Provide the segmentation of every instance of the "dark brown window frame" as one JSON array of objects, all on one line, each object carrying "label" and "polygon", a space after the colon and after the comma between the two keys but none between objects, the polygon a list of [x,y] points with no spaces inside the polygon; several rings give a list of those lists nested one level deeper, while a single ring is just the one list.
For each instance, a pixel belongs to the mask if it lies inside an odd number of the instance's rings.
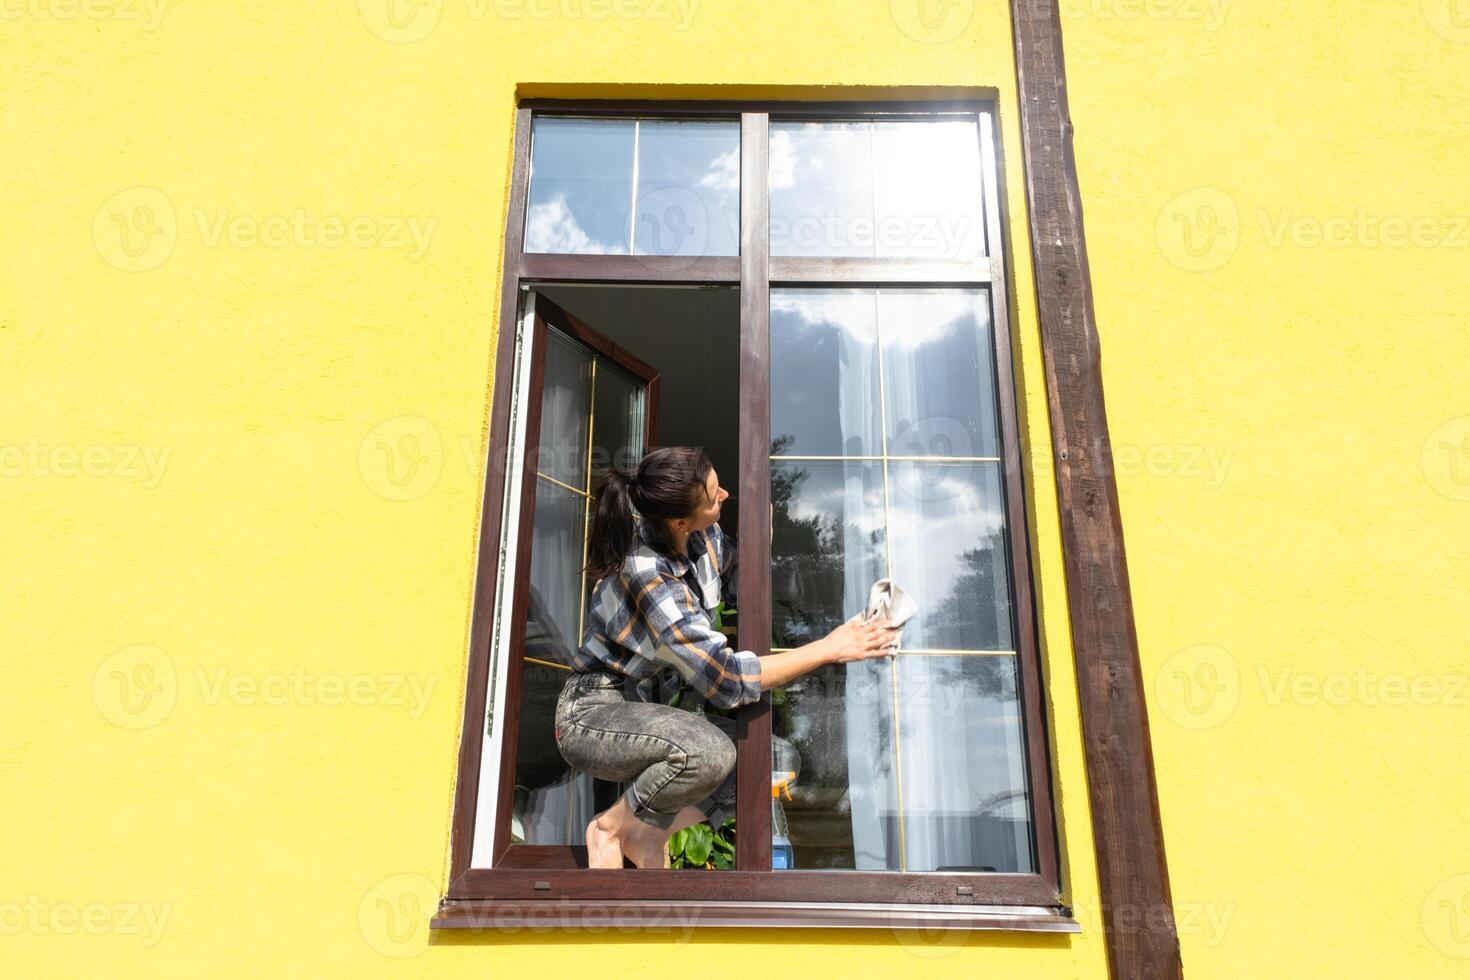
[{"label": "dark brown window frame", "polygon": [[[1062,897],[1020,450],[1006,271],[1001,150],[994,103],[987,100],[876,103],[571,101],[527,100],[518,107],[492,425],[471,639],[471,657],[452,839],[451,883],[434,925],[513,925],[555,907],[574,920],[573,909],[681,906],[696,911],[700,924],[835,924],[1077,931]],[[560,282],[725,284],[741,286],[741,427],[740,522],[747,545],[742,548],[740,648],[766,653],[770,645],[769,544],[769,290],[774,286],[984,288],[991,301],[997,392],[1017,638],[1016,647],[1032,818],[1034,873],[771,871],[769,823],[770,698],[738,712],[740,825],[756,830],[738,837],[736,870],[715,872],[587,870],[582,848],[510,845],[505,827],[496,826],[491,868],[470,868],[485,725],[491,620],[495,607],[494,559],[499,555],[515,342],[523,287]],[[978,262],[833,258],[772,258],[769,254],[768,146],[771,119],[924,118],[957,113],[989,119],[989,140],[981,132],[987,255]],[[534,113],[675,118],[739,118],[741,129],[740,255],[723,257],[528,254],[522,253],[532,117]],[[504,726],[497,824],[506,824],[506,781],[515,717],[497,719]],[[507,706],[518,664],[507,666]]]},{"label": "dark brown window frame", "polygon": [[[1067,599],[1104,937],[1110,974],[1118,978],[1178,978],[1183,972],[1172,905],[1146,706],[1101,378],[1100,354],[1069,108],[1058,0],[1010,0],[1028,225],[1064,561]],[[473,654],[488,647],[490,584],[481,577],[475,583],[467,702],[454,813],[450,896],[468,858],[478,772],[466,768],[478,761],[487,663]],[[559,902],[550,917],[546,902],[448,898],[432,921],[435,927],[515,926],[521,923],[578,925],[583,906],[598,913],[598,926],[635,924],[666,916],[671,902],[634,903],[609,913],[605,903]],[[829,912],[809,902],[784,914],[789,925],[969,925],[970,911],[920,910],[900,924],[887,910],[844,906]],[[711,925],[751,925],[777,921],[764,904],[748,917],[733,903],[685,903],[685,910]],[[491,426],[486,480],[504,476],[506,431],[503,417]],[[485,500],[479,548],[499,540],[498,494]],[[503,272],[501,323],[513,322],[517,305],[512,265]],[[509,201],[507,246],[519,246],[525,199]],[[513,375],[503,332],[495,370],[495,391],[504,391]],[[518,144],[516,180],[525,181],[523,146]],[[742,304],[768,299],[745,296]],[[752,227],[746,214],[742,234]]]}]

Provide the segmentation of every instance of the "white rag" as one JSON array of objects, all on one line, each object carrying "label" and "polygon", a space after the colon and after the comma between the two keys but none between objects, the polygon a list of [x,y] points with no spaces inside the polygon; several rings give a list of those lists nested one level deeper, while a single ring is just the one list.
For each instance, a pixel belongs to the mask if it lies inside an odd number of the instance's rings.
[{"label": "white rag", "polygon": [[870,590],[867,605],[862,615],[862,620],[866,622],[881,616],[887,616],[891,626],[899,628],[899,632],[895,634],[894,641],[889,650],[897,653],[902,626],[918,613],[917,605],[907,592],[888,578],[877,580]]}]

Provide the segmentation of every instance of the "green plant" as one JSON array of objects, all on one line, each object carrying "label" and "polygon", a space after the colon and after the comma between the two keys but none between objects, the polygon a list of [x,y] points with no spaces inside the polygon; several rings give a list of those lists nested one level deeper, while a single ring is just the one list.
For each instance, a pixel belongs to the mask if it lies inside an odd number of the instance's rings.
[{"label": "green plant", "polygon": [[672,868],[676,869],[693,868],[720,870],[733,868],[735,859],[736,820],[731,816],[716,830],[707,822],[694,825],[679,831],[671,836],[668,845]]}]

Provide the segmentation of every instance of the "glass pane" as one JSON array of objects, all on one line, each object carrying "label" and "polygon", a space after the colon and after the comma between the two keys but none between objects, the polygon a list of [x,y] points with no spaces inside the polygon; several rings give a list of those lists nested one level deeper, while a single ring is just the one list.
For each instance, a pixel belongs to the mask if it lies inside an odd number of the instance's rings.
[{"label": "glass pane", "polygon": [[770,248],[772,256],[873,256],[871,136],[868,122],[791,123],[773,122],[770,127]]},{"label": "glass pane", "polygon": [[570,665],[570,651],[580,643],[579,617],[582,585],[580,575],[583,557],[586,498],[539,478],[536,483],[526,653],[527,657]]},{"label": "glass pane", "polygon": [[586,825],[596,811],[611,803],[618,788],[569,771],[553,738],[555,705],[583,630],[586,593],[581,571],[585,559],[587,496],[581,491],[589,477],[589,429],[592,434],[592,458],[603,470],[612,461],[624,463],[642,449],[645,389],[605,359],[595,355],[554,328],[548,335],[543,381],[541,451],[535,485],[535,511],[532,523],[528,605],[511,834],[517,844],[583,844]]},{"label": "glass pane", "polygon": [[537,117],[533,123],[531,173],[524,248],[526,252],[627,254],[629,250],[630,214],[633,175],[634,121],[630,119],[610,119]]},{"label": "glass pane", "polygon": [[988,296],[984,291],[938,291],[878,290],[878,313],[883,343],[884,391],[889,452],[894,455],[995,457],[998,453],[994,374]]},{"label": "glass pane", "polygon": [[611,367],[608,362],[599,360],[595,385],[592,458],[592,485],[596,487],[611,465],[628,471],[635,466],[642,454],[645,427],[643,405],[643,387]]},{"label": "glass pane", "polygon": [[771,363],[771,411],[772,453],[778,455],[876,455],[881,453],[879,387],[877,349],[877,310],[873,290],[784,290],[772,290],[770,323]]},{"label": "glass pane", "polygon": [[516,770],[516,783],[511,835],[528,844],[578,843],[591,815],[592,782],[586,776],[573,780],[552,736],[555,704],[570,663],[571,649],[579,633],[579,614],[582,595],[580,574],[584,540],[585,498],[538,477],[532,537],[530,588]]},{"label": "glass pane", "polygon": [[977,122],[973,120],[891,121],[873,122],[874,200],[877,256],[956,261],[977,259],[984,254],[981,164]]},{"label": "glass pane", "polygon": [[638,133],[637,210],[634,235],[634,254],[675,255],[738,255],[740,151],[738,121],[641,120]]},{"label": "glass pane", "polygon": [[548,342],[545,362],[537,471],[578,489],[586,490],[588,448],[587,444],[591,397],[591,356],[582,348],[566,338],[556,329],[547,330]]},{"label": "glass pane", "polygon": [[881,464],[856,462],[771,462],[773,517],[771,568],[773,647],[795,647],[819,638],[864,609],[872,583],[886,574],[883,527],[883,488]]},{"label": "glass pane", "polygon": [[906,871],[1032,872],[1029,807],[1014,657],[901,655],[896,658],[902,829]]},{"label": "glass pane", "polygon": [[847,256],[969,261],[985,254],[978,124],[973,118],[869,122],[773,123],[770,128],[771,254],[775,256]]},{"label": "glass pane", "polygon": [[889,464],[889,510],[894,579],[915,598],[921,612],[903,630],[902,643],[905,649],[1013,650],[1004,530],[1004,514],[998,463],[916,463],[893,460]]},{"label": "glass pane", "polygon": [[884,659],[822,668],[773,693],[773,770],[797,772],[789,798],[777,801],[794,853],[795,869],[889,870],[899,868],[892,687],[892,661]]},{"label": "glass pane", "polygon": [[593,780],[585,774],[573,774],[560,754],[553,735],[555,705],[568,671],[528,662],[523,669],[522,706],[519,724],[515,788],[511,830],[513,843],[540,844],[580,844],[584,842],[586,825],[594,815]]},{"label": "glass pane", "polygon": [[826,667],[787,686],[773,695],[773,770],[797,772],[789,797],[778,801],[779,814],[793,849],[796,869],[1027,872],[1033,870],[1025,765],[1014,659],[1010,656],[901,655],[894,659]]}]

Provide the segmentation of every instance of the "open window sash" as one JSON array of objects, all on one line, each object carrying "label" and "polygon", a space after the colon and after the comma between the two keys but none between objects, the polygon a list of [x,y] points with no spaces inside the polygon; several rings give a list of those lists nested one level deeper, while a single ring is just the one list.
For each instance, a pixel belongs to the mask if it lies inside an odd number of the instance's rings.
[{"label": "open window sash", "polygon": [[583,830],[593,815],[616,797],[617,788],[568,769],[553,739],[554,706],[583,633],[590,585],[584,573],[596,492],[610,467],[631,468],[657,435],[659,374],[651,367],[534,290],[525,298],[527,348],[523,348],[525,406],[519,493],[509,520],[517,529],[514,553],[507,555],[505,585],[510,607],[503,685],[504,710],[499,716],[499,762],[495,796],[491,867],[586,868]]}]

